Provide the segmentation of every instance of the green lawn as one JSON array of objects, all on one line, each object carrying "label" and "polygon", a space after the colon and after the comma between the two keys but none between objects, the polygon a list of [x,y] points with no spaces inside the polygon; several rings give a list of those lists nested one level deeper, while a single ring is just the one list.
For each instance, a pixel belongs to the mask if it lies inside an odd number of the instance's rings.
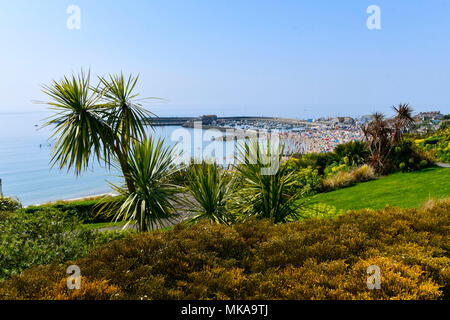
[{"label": "green lawn", "polygon": [[419,207],[430,198],[441,198],[450,197],[450,168],[433,167],[418,171],[409,173],[397,173],[369,182],[359,184],[354,186],[326,193],[320,194],[312,198],[311,204],[320,203],[324,203],[334,206],[339,210],[358,209],[368,208],[377,209],[383,209],[387,204],[404,208],[408,208]]}]

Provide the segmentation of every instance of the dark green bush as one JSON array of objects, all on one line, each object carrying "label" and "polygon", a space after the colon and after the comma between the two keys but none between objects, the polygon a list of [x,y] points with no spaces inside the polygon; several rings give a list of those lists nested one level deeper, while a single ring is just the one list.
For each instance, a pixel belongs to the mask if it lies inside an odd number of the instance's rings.
[{"label": "dark green bush", "polygon": [[354,141],[347,143],[338,145],[333,152],[300,154],[294,155],[294,158],[298,159],[297,166],[303,168],[311,168],[318,171],[320,175],[323,175],[326,168],[332,165],[344,164],[344,163],[350,166],[358,166],[366,163],[369,154],[366,142]]},{"label": "dark green bush", "polygon": [[325,168],[334,163],[339,163],[340,161],[337,155],[333,152],[326,153],[311,153],[299,155],[294,155],[297,160],[297,164],[299,168],[310,168],[314,170],[318,170],[319,174],[323,176]]},{"label": "dark green bush", "polygon": [[428,144],[432,145],[436,144],[441,141],[442,138],[438,136],[433,136],[431,137],[430,137],[424,140],[424,144],[426,145]]},{"label": "dark green bush", "polygon": [[54,209],[42,209],[31,214],[25,214],[19,211],[13,213],[5,214],[0,217],[0,279],[9,277],[13,274],[19,273],[23,270],[37,265],[50,263],[53,259],[61,262],[71,259],[75,259],[84,255],[95,246],[123,236],[119,233],[102,233],[93,231],[82,227],[75,217],[58,211]]},{"label": "dark green bush", "polygon": [[[401,209],[389,207],[382,211],[365,210],[343,214],[333,219],[309,219],[304,221],[275,225],[268,220],[251,221],[231,227],[215,224],[202,223],[192,226],[177,226],[171,231],[129,236],[118,241],[114,241],[78,260],[61,265],[55,264],[33,268],[0,284],[0,298],[5,299],[358,299],[450,299],[450,267],[448,230],[450,226],[450,200],[428,204],[424,209]],[[66,268],[70,263],[80,266],[83,277],[82,290],[76,293],[68,293],[64,286]],[[366,283],[368,276],[366,272],[369,265],[377,265],[381,270],[381,290],[368,290]]]},{"label": "dark green bush", "polygon": [[345,163],[344,158],[348,158],[348,165],[353,166],[360,166],[366,162],[370,154],[366,143],[358,141],[352,141],[347,143],[341,144],[336,147],[334,151],[341,163]]},{"label": "dark green bush", "polygon": [[[413,142],[409,140],[402,140],[399,144],[394,150],[391,155],[389,164],[390,170],[387,172],[394,172],[400,170],[403,172],[410,171],[414,171],[419,170],[433,163],[429,159],[424,159],[424,155],[418,152]],[[426,160],[426,163],[422,161]]]}]

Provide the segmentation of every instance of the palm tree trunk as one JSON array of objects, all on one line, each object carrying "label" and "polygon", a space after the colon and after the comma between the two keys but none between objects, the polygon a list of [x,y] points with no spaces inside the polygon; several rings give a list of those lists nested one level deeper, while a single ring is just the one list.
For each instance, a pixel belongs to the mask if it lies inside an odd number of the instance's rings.
[{"label": "palm tree trunk", "polygon": [[116,154],[123,174],[127,188],[130,193],[134,193],[136,190],[135,186],[130,176],[130,171],[127,162],[127,157],[117,145],[114,148]]}]

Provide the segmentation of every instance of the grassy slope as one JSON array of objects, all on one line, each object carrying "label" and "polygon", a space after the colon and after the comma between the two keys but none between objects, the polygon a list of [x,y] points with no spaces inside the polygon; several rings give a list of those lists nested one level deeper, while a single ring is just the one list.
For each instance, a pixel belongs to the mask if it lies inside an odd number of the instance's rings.
[{"label": "grassy slope", "polygon": [[387,204],[404,208],[410,208],[417,207],[421,205],[430,198],[441,198],[450,197],[450,169],[445,168],[434,167],[411,173],[398,173],[387,176],[374,181],[359,184],[351,187],[317,195],[312,199],[312,203],[324,203],[335,206],[338,210],[359,209],[365,208],[380,209],[384,208]]}]

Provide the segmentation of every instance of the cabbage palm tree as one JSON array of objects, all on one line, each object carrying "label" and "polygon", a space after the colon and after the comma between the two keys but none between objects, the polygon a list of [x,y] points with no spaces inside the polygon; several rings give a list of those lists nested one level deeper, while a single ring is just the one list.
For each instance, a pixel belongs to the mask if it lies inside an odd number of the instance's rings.
[{"label": "cabbage palm tree", "polygon": [[170,147],[164,146],[164,140],[160,139],[156,140],[152,137],[148,138],[144,136],[141,141],[132,141],[127,160],[127,165],[129,177],[134,183],[134,190],[121,186],[113,185],[113,188],[119,195],[116,206],[110,203],[101,210],[113,209],[115,221],[119,221],[136,222],[139,231],[144,232],[149,231],[162,226],[168,222],[174,222],[177,216],[175,212],[174,204],[179,202],[179,197],[180,187],[170,183],[170,177],[178,170],[172,164],[175,160],[176,156],[174,146]]},{"label": "cabbage palm tree", "polygon": [[188,174],[186,187],[188,194],[194,198],[195,202],[193,208],[189,210],[195,213],[190,222],[196,222],[202,219],[207,219],[212,222],[226,224],[230,222],[229,216],[226,209],[226,204],[231,192],[231,177],[216,163],[209,164],[204,161],[199,164],[192,164]]},{"label": "cabbage palm tree", "polygon": [[286,162],[282,162],[284,147],[283,145],[277,145],[268,138],[266,143],[258,141],[257,139],[251,139],[242,144],[238,150],[236,170],[238,174],[241,184],[236,190],[236,196],[235,200],[240,214],[244,216],[255,216],[259,218],[265,218],[272,219],[275,223],[286,222],[294,219],[298,217],[298,211],[293,208],[294,203],[302,194],[297,194],[291,195],[290,190],[295,181],[294,171],[288,172]]},{"label": "cabbage palm tree", "polygon": [[371,154],[370,157],[370,164],[380,172],[385,172],[389,167],[389,161],[393,148],[397,146],[401,140],[403,132],[415,122],[412,116],[413,109],[407,104],[401,104],[397,107],[393,107],[396,114],[393,119],[386,120],[384,115],[380,113],[374,113],[372,116],[372,121],[362,128],[366,140]]},{"label": "cabbage palm tree", "polygon": [[401,139],[402,133],[414,124],[414,120],[412,116],[413,109],[407,104],[399,104],[398,108],[394,106],[392,107],[396,113],[396,114],[393,120],[394,131],[393,136],[393,141],[394,145],[397,145]]},{"label": "cabbage palm tree", "polygon": [[43,85],[43,92],[51,99],[47,103],[55,112],[44,125],[53,127],[53,137],[57,137],[52,153],[52,165],[58,164],[59,168],[73,169],[77,175],[84,169],[88,167],[92,159],[103,161],[109,166],[111,158],[117,159],[123,172],[127,187],[132,192],[136,190],[127,166],[129,149],[133,140],[140,139],[145,135],[145,125],[150,124],[149,119],[153,114],[142,107],[141,103],[148,99],[138,99],[138,95],[134,90],[139,77],[130,76],[126,78],[123,74],[106,77],[99,77],[99,83],[96,87],[91,85],[90,72],[86,74],[81,70],[81,74],[64,77],[59,81],[54,81],[49,85]]}]

